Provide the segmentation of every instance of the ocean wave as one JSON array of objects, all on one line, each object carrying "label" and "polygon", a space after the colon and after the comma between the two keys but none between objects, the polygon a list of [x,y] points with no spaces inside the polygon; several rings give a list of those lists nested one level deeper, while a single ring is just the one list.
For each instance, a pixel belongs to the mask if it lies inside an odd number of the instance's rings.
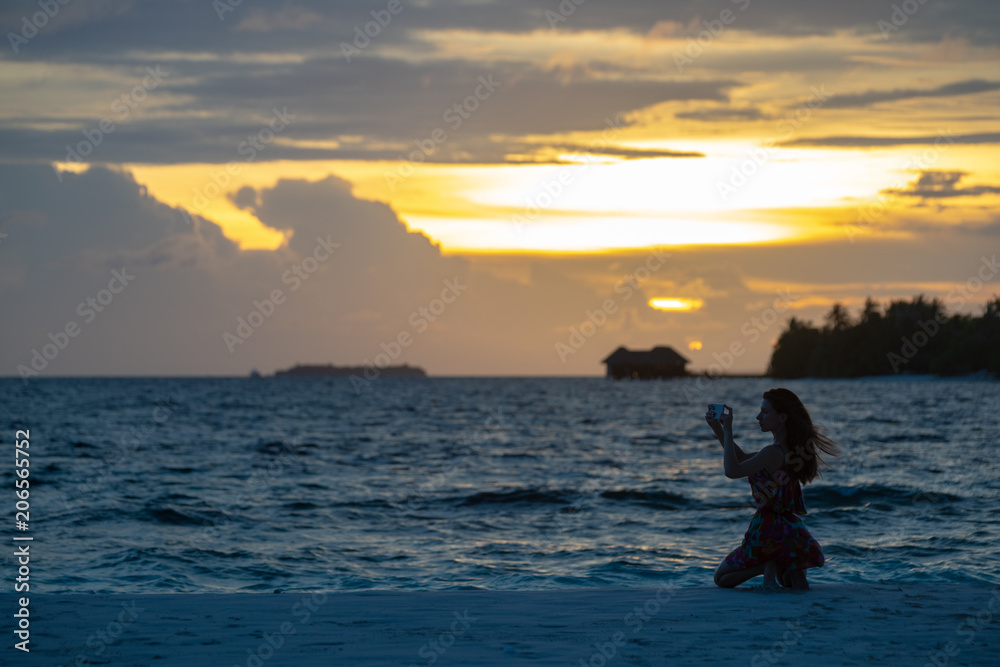
[{"label": "ocean wave", "polygon": [[443,500],[454,502],[461,506],[469,506],[485,504],[526,503],[561,504],[571,504],[578,492],[574,491],[544,490],[529,488],[518,488],[513,490],[494,492],[480,492],[464,497],[447,498]]},{"label": "ocean wave", "polygon": [[943,434],[930,432],[924,433],[896,433],[884,435],[871,434],[867,435],[865,439],[870,442],[883,443],[897,443],[906,442],[935,443],[946,442],[947,438]]},{"label": "ocean wave", "polygon": [[284,504],[284,509],[297,510],[317,509],[319,505],[309,502],[296,501]]},{"label": "ocean wave", "polygon": [[160,499],[146,503],[143,512],[144,517],[158,523],[176,525],[211,526],[221,523],[227,523],[231,522],[231,516],[218,508],[208,506],[192,507],[184,507],[170,503],[163,503]]},{"label": "ocean wave", "polygon": [[925,491],[920,489],[909,489],[878,484],[865,484],[857,486],[809,486],[805,494],[807,506],[818,507],[831,507],[856,506],[875,504],[879,506],[890,505],[894,507],[911,505],[917,503],[946,503],[963,501],[963,497],[952,494]]},{"label": "ocean wave", "polygon": [[311,443],[303,444],[289,444],[282,441],[274,441],[258,445],[255,450],[259,453],[277,456],[290,454],[301,455],[306,455],[310,453],[304,450],[317,447],[317,445]]},{"label": "ocean wave", "polygon": [[646,491],[627,489],[623,490],[610,490],[600,493],[601,497],[611,500],[634,502],[647,506],[655,507],[661,509],[680,509],[680,506],[686,505],[691,501],[682,495],[661,491]]}]

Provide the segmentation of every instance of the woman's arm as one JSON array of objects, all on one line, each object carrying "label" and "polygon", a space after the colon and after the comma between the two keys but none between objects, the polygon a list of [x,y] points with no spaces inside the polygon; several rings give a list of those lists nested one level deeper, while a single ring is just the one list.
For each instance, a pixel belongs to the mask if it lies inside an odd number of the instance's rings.
[{"label": "woman's arm", "polygon": [[[716,436],[721,445],[725,446],[723,429],[721,424],[717,419],[712,419],[710,414],[706,413],[706,420]],[[753,455],[745,453],[734,441],[733,445],[738,461],[741,462]]]},{"label": "woman's arm", "polygon": [[779,469],[784,462],[784,454],[780,447],[774,445],[766,447],[755,454],[741,459],[737,455],[735,442],[733,440],[732,426],[733,416],[731,411],[722,415],[723,446],[724,450],[724,471],[727,478],[735,479],[748,476],[764,469],[772,475]]}]

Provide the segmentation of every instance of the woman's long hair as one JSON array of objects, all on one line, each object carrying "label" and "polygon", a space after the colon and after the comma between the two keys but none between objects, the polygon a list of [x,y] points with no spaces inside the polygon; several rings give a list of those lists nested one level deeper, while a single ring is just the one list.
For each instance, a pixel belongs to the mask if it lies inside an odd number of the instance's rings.
[{"label": "woman's long hair", "polygon": [[806,485],[820,475],[820,467],[831,467],[828,463],[821,458],[820,452],[830,456],[839,456],[841,452],[837,444],[818,430],[813,423],[807,410],[799,398],[790,390],[783,388],[775,388],[764,392],[763,398],[769,401],[774,410],[780,414],[785,414],[786,442],[789,448],[785,461],[785,467],[790,477]]}]

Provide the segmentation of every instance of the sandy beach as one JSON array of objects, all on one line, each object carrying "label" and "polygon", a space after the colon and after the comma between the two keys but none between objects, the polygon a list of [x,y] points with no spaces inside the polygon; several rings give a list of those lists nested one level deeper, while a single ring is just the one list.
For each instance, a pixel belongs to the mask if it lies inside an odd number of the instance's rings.
[{"label": "sandy beach", "polygon": [[[811,592],[764,592],[759,586],[602,589],[543,591],[376,591],[258,594],[30,595],[30,656],[9,646],[4,657],[18,664],[231,665],[592,665],[738,664],[760,666],[805,660],[812,664],[988,665],[1000,654],[1000,587],[956,584],[814,584]],[[17,609],[17,600],[5,594],[4,609]]]}]

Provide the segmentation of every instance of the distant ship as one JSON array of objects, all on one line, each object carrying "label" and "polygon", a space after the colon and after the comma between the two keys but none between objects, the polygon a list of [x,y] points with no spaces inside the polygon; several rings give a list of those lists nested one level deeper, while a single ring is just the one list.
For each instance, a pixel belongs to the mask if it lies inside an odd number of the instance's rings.
[{"label": "distant ship", "polygon": [[[366,372],[371,375],[373,367],[359,366],[335,366],[331,364],[326,365],[298,365],[286,370],[279,370],[275,372],[275,377],[290,376],[354,376],[367,377]],[[374,367],[380,377],[427,377],[425,370],[419,367],[404,364],[400,366],[388,366],[381,368]]]}]

